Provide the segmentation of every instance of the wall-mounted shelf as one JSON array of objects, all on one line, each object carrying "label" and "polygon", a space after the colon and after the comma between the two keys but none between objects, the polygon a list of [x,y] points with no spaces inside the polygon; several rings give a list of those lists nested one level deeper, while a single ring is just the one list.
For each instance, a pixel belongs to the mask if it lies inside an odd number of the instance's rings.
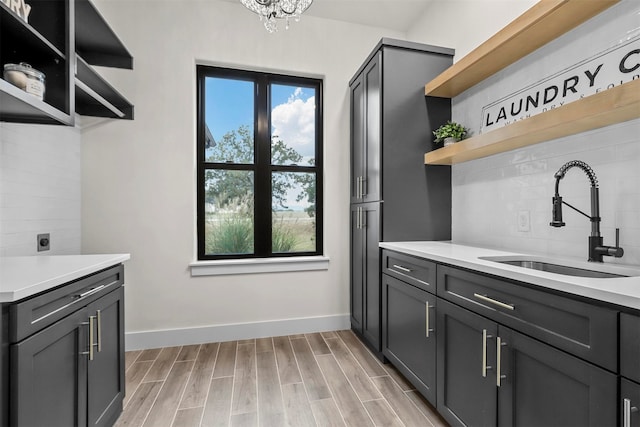
[{"label": "wall-mounted shelf", "polygon": [[[24,62],[45,74],[45,92],[43,101],[0,79],[0,120],[23,123],[39,123],[73,125],[73,104],[68,95],[72,85],[69,59],[73,55],[70,42],[65,36],[70,15],[64,0],[35,3],[28,23],[21,19],[6,6],[4,2],[0,2],[0,78],[2,78],[3,64]],[[54,29],[51,22],[58,22],[61,28]]]},{"label": "wall-mounted shelf", "polygon": [[88,64],[118,68],[133,69],[133,58],[124,45],[113,31],[105,20],[92,3],[88,0],[75,0],[75,23],[76,51]]},{"label": "wall-mounted shelf", "polygon": [[634,119],[640,118],[640,80],[633,80],[617,87],[598,93],[501,128],[475,136],[452,145],[429,152],[425,154],[425,164],[434,165],[450,165],[480,158],[582,132]]},{"label": "wall-mounted shelf", "polygon": [[76,91],[75,90],[76,113],[87,116],[115,118],[122,119],[133,119],[133,106],[115,89],[107,82],[90,66],[80,56],[76,56],[77,62],[75,81]]},{"label": "wall-mounted shelf", "polygon": [[4,80],[0,79],[0,120],[5,121],[23,123],[60,124],[73,125],[73,117],[40,100],[34,96],[12,85]]},{"label": "wall-mounted shelf", "polygon": [[21,19],[0,0],[0,64],[25,62],[45,74],[45,93],[43,102],[1,79],[3,71],[0,67],[0,121],[11,122],[74,125],[74,113],[88,116],[133,119],[133,106],[95,71],[89,64],[128,69],[133,68],[133,58],[97,10],[89,0],[57,0],[37,1],[33,0],[28,23]]},{"label": "wall-mounted shelf", "polygon": [[452,98],[558,37],[618,2],[620,0],[541,0],[481,45],[427,84],[425,88],[425,95],[439,97]]}]

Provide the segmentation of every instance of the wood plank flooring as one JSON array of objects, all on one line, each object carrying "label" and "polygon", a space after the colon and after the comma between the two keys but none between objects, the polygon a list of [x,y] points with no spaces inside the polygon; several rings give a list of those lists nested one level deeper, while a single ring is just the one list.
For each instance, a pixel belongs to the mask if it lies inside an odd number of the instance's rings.
[{"label": "wood plank flooring", "polygon": [[136,351],[126,353],[126,394],[123,412],[115,426],[154,427],[228,426],[235,427],[379,426],[430,427],[447,427],[446,423],[410,384],[392,366],[380,363],[350,330],[337,331]]}]

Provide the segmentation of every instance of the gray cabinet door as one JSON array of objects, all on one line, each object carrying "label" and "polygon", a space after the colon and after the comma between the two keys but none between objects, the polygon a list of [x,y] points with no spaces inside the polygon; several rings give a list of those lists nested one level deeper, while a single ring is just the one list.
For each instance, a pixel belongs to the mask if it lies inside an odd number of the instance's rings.
[{"label": "gray cabinet door", "polygon": [[88,426],[111,426],[121,413],[125,390],[124,361],[124,288],[120,288],[103,297],[87,307],[88,315],[95,316],[94,347],[94,359],[88,362],[88,377],[87,381],[88,397]]},{"label": "gray cabinet door", "polygon": [[25,427],[59,426],[64,427],[86,425],[86,379],[87,357],[81,353],[87,352],[87,341],[88,329],[86,323],[87,315],[84,309],[68,316],[17,344],[11,345],[11,376],[10,425]]},{"label": "gray cabinet door", "polygon": [[497,426],[497,401],[495,365],[489,366],[491,361],[495,361],[496,351],[497,324],[483,317],[441,299],[437,300],[437,408],[441,415],[453,426]]},{"label": "gray cabinet door", "polygon": [[361,334],[364,321],[364,306],[363,302],[365,277],[364,274],[365,255],[364,257],[364,234],[361,228],[360,224],[362,220],[361,205],[351,205],[351,233],[350,294],[350,314],[351,326],[353,330]]},{"label": "gray cabinet door", "polygon": [[366,120],[365,131],[365,143],[364,147],[365,151],[365,174],[363,186],[364,202],[371,202],[381,200],[381,153],[382,93],[382,52],[379,52],[374,59],[372,59],[363,72],[365,91]]},{"label": "gray cabinet door", "polygon": [[381,315],[380,262],[379,236],[380,232],[380,203],[368,203],[366,204],[352,205],[351,214],[352,221],[351,234],[351,285],[350,289],[351,297],[351,323],[352,329],[360,334],[374,351],[380,352],[381,334]]},{"label": "gray cabinet door", "polygon": [[502,376],[498,390],[499,425],[524,426],[569,426],[582,427],[615,426],[617,417],[616,399],[617,379],[615,375],[585,361],[505,327],[500,326],[499,331],[501,342],[499,374]]},{"label": "gray cabinet door", "polygon": [[382,55],[380,51],[367,65],[358,77],[351,85],[351,197],[351,203],[373,202],[380,200],[381,174],[381,144],[382,98],[381,88],[382,78]]},{"label": "gray cabinet door", "polygon": [[382,326],[383,336],[382,343],[383,353],[389,360],[422,394],[432,405],[436,406],[436,296],[390,276],[382,274],[382,293],[383,319]]},{"label": "gray cabinet door", "polygon": [[351,203],[358,203],[362,202],[361,196],[362,188],[362,181],[365,174],[365,125],[366,127],[365,116],[366,112],[365,107],[365,94],[364,77],[362,74],[350,85],[351,109]]},{"label": "gray cabinet door", "polygon": [[640,427],[640,384],[631,381],[625,378],[621,378],[620,389],[620,400],[619,404],[621,425],[624,427]]},{"label": "gray cabinet door", "polygon": [[626,313],[620,313],[620,374],[636,382],[640,382],[640,316],[636,316]]}]

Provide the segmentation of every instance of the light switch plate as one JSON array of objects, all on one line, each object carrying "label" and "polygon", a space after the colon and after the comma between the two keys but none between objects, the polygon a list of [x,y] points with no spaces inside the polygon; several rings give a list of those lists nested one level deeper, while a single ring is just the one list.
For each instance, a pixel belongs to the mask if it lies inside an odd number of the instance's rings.
[{"label": "light switch plate", "polygon": [[520,232],[529,232],[530,230],[530,212],[527,210],[522,210],[524,211],[519,211],[517,217],[517,230]]}]

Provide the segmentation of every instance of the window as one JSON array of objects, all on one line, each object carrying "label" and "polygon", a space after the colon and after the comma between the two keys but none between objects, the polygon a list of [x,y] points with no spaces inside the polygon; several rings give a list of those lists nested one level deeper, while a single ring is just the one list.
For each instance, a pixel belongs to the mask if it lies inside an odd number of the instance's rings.
[{"label": "window", "polygon": [[319,255],[323,253],[322,230],[322,80],[197,65],[197,95],[198,117],[197,121],[198,183],[198,260]]}]

